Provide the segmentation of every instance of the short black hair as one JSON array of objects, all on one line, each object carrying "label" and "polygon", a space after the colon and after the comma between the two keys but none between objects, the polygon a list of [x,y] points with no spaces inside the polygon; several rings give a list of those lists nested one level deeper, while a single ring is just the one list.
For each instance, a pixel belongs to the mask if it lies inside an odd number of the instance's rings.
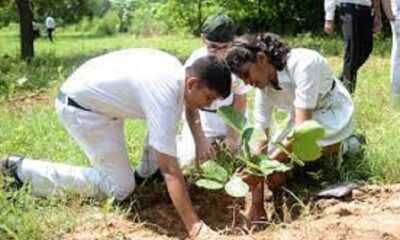
[{"label": "short black hair", "polygon": [[240,38],[235,41],[232,48],[228,52],[226,56],[226,60],[232,72],[238,75],[242,66],[248,62],[256,62],[256,54],[259,52],[263,52],[268,58],[271,64],[279,71],[283,70],[287,62],[288,57],[291,49],[278,35],[271,33],[264,33],[257,36],[253,35],[246,35]]},{"label": "short black hair", "polygon": [[191,66],[187,67],[186,76],[196,76],[199,80],[200,85],[208,87],[208,88],[217,92],[217,94],[223,98],[227,98],[231,92],[231,73],[226,61],[222,58],[215,56],[205,56],[197,59]]}]

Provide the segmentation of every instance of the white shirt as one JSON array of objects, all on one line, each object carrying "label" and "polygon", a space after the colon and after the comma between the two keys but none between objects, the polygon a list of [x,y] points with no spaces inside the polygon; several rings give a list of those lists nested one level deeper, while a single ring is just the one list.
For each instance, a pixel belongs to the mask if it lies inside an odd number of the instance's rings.
[{"label": "white shirt", "polygon": [[[286,111],[289,115],[287,126],[280,132],[273,132],[273,141],[277,140],[282,141],[290,132],[294,126],[295,118],[295,108],[309,109],[313,111],[313,119],[320,123],[325,129],[326,135],[324,139],[318,142],[323,146],[327,146],[341,141],[350,135],[353,129],[352,127],[353,105],[351,97],[345,88],[335,77],[325,58],[315,51],[307,49],[298,48],[291,50],[287,63],[284,69],[278,72],[278,84],[281,90],[277,90],[269,86],[261,90],[257,88],[255,99],[254,116],[255,126],[262,129],[271,128],[273,125],[272,111],[276,108]],[[336,85],[332,88],[334,80]]]},{"label": "white shirt", "polygon": [[56,25],[55,22],[54,18],[53,18],[50,16],[46,18],[45,23],[45,24],[47,28],[51,28],[54,29]]},{"label": "white shirt", "polygon": [[324,2],[325,16],[325,20],[334,20],[334,18],[335,10],[336,6],[340,5],[340,3],[350,3],[360,5],[368,6],[372,6],[372,1],[370,0],[325,0]]},{"label": "white shirt", "polygon": [[254,116],[255,124],[260,128],[270,128],[272,121],[272,112],[275,107],[285,110],[290,113],[293,113],[295,108],[313,109],[318,108],[323,108],[323,102],[320,101],[332,87],[332,83],[335,78],[329,66],[323,57],[313,50],[299,48],[297,49],[292,49],[285,68],[278,72],[278,83],[282,90],[277,90],[271,87],[267,87],[261,90],[257,88]]},{"label": "white shirt", "polygon": [[400,0],[391,0],[391,8],[394,15],[396,19],[400,19]]},{"label": "white shirt", "polygon": [[[204,132],[206,137],[213,137],[222,136],[227,135],[228,127],[222,119],[216,114],[212,112],[200,111],[200,117],[202,128]],[[246,84],[240,79],[233,74],[231,75],[232,83],[231,93],[226,99],[220,100],[215,100],[208,109],[212,110],[216,110],[219,106],[232,106],[234,99],[234,95],[241,95],[246,94],[250,89],[251,91],[251,86]],[[193,64],[195,60],[208,55],[206,47],[202,47],[202,48],[195,50],[185,62],[184,66],[189,66]]]},{"label": "white shirt", "polygon": [[175,140],[184,102],[184,72],[181,64],[177,58],[162,51],[150,49],[126,49],[103,55],[90,60],[77,69],[62,86],[61,90],[85,108],[116,118],[142,118],[147,120],[149,136],[149,144],[158,151],[176,157],[176,144]]}]

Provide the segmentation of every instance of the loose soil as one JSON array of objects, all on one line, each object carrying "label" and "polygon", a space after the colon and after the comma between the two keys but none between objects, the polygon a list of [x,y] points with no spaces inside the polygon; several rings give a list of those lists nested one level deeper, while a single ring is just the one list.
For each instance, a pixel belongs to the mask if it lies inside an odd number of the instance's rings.
[{"label": "loose soil", "polygon": [[[223,193],[212,193],[200,190],[194,187],[190,191],[194,205],[201,218],[211,227],[219,230],[222,235],[219,239],[263,239],[268,240],[327,239],[350,240],[358,239],[362,240],[369,239],[400,239],[400,184],[395,185],[381,186],[372,185],[363,186],[353,191],[352,196],[340,200],[336,199],[308,199],[307,203],[299,204],[292,198],[286,196],[283,205],[283,216],[279,219],[270,212],[279,212],[273,206],[272,201],[268,202],[269,220],[263,224],[265,230],[249,233],[239,212],[243,204],[242,200],[230,198]],[[160,185],[146,186],[139,190],[131,204],[131,210],[127,216],[105,216],[98,213],[82,217],[74,230],[65,235],[63,239],[161,239],[185,239],[186,233],[175,211],[164,187]]]}]

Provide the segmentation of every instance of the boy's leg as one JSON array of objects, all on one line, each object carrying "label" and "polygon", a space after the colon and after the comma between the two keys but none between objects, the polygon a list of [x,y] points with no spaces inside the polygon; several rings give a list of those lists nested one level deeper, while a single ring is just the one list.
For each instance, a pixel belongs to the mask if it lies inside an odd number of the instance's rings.
[{"label": "boy's leg", "polygon": [[84,150],[91,161],[93,167],[81,167],[71,166],[64,164],[33,160],[26,159],[22,160],[17,172],[20,179],[24,182],[28,181],[32,183],[32,190],[35,195],[44,196],[55,194],[65,190],[91,197],[108,196],[115,196],[118,200],[122,200],[131,194],[135,186],[133,171],[130,165],[125,146],[123,124],[122,120],[118,119],[112,119],[108,117],[94,112],[81,110],[57,101],[56,106],[57,112],[64,126],[70,134]]}]

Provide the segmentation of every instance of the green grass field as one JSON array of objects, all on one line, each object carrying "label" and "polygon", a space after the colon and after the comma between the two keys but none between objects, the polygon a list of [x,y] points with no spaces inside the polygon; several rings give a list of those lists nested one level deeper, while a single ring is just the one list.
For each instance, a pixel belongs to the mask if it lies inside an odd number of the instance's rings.
[{"label": "green grass field", "polygon": [[[87,159],[74,141],[70,138],[57,119],[52,103],[57,91],[58,87],[73,70],[89,58],[112,50],[131,47],[146,47],[159,48],[174,54],[183,60],[195,49],[199,47],[201,43],[199,38],[182,38],[169,36],[146,39],[141,39],[126,35],[119,35],[111,37],[94,37],[60,31],[55,33],[55,42],[52,44],[43,38],[36,41],[36,57],[28,64],[18,59],[19,44],[16,31],[12,29],[0,30],[0,155],[14,153],[38,159],[50,159],[57,162],[65,162],[78,165],[88,165]],[[364,159],[345,163],[339,171],[341,181],[356,179],[377,183],[392,183],[400,181],[400,149],[397,145],[400,141],[400,109],[393,106],[390,102],[389,58],[390,40],[379,39],[375,46],[374,52],[368,61],[359,72],[357,91],[354,97],[356,108],[355,120],[357,132],[363,132],[368,138]],[[0,190],[0,239],[58,239],[60,235],[72,229],[76,223],[75,219],[83,212],[107,206],[107,202],[89,204],[83,199],[61,199],[57,198],[39,199],[32,197],[28,189],[15,192]],[[342,60],[342,43],[340,38],[326,39],[319,37],[314,39],[309,34],[296,37],[291,37],[287,39],[296,46],[316,48],[327,56],[336,73],[340,73]],[[126,121],[126,141],[130,157],[135,165],[140,154],[143,140],[146,130],[143,121]],[[102,211],[104,215],[119,211],[113,210]],[[34,101],[40,97],[51,100]]]}]

